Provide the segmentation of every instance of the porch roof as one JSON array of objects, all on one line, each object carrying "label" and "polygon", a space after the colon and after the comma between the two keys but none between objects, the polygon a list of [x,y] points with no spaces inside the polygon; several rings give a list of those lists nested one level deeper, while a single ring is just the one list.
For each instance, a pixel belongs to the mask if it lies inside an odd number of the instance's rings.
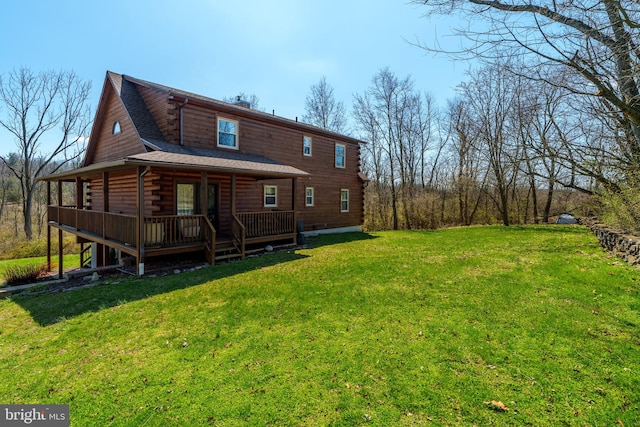
[{"label": "porch roof", "polygon": [[191,149],[190,152],[179,152],[153,151],[132,155],[125,158],[113,161],[98,163],[72,170],[49,175],[39,179],[44,181],[73,180],[78,177],[89,177],[104,172],[130,169],[137,166],[143,166],[224,173],[246,175],[258,178],[289,178],[309,176],[309,173],[288,165],[281,164],[265,157],[238,153],[230,153],[217,150]]}]

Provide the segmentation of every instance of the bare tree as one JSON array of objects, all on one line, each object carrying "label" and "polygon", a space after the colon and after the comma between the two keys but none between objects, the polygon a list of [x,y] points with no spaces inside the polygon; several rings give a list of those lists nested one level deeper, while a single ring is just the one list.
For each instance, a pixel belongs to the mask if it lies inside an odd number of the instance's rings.
[{"label": "bare tree", "polygon": [[490,182],[495,192],[487,193],[493,200],[500,213],[501,219],[504,225],[510,225],[509,210],[510,199],[509,192],[516,180],[519,166],[514,163],[519,154],[512,152],[519,148],[512,137],[514,133],[514,117],[513,113],[517,100],[514,83],[502,64],[492,66],[488,66],[471,73],[470,81],[460,84],[459,89],[467,104],[469,117],[477,135],[477,147],[484,156],[488,166],[492,173]]},{"label": "bare tree", "polygon": [[[86,135],[90,121],[87,101],[91,86],[90,82],[81,80],[74,72],[60,72],[48,71],[35,74],[27,67],[12,71],[7,77],[0,76],[0,103],[4,110],[0,125],[12,134],[18,150],[19,160],[16,164],[8,161],[7,156],[0,156],[3,163],[13,174],[20,184],[24,222],[24,232],[27,239],[32,239],[32,206],[38,178],[45,172],[52,173],[63,167],[66,163],[80,156],[82,152],[81,143]],[[50,149],[43,147],[44,140],[49,143]],[[54,164],[55,168],[47,170],[48,166]]]},{"label": "bare tree", "polygon": [[[424,96],[414,88],[414,81],[409,77],[400,79],[386,67],[372,78],[372,84],[363,95],[355,94],[354,99],[354,117],[359,130],[363,133],[363,138],[369,142],[364,148],[364,165],[373,171],[373,187],[376,191],[375,197],[379,202],[389,200],[387,211],[391,210],[391,227],[396,230],[401,226],[411,228],[424,225],[424,206],[418,208],[417,203],[420,196],[424,196],[428,187],[433,186],[438,174],[436,169],[439,157],[444,147],[442,143],[436,146],[433,127],[435,112],[429,96]],[[385,218],[382,211],[379,218]]]},{"label": "bare tree", "polygon": [[488,173],[487,169],[482,166],[480,151],[476,139],[478,135],[474,130],[464,101],[458,99],[449,102],[448,113],[448,132],[451,136],[452,142],[450,149],[454,166],[452,173],[452,185],[457,198],[458,220],[461,225],[471,225],[480,205],[482,194],[485,190]]},{"label": "bare tree", "polygon": [[4,163],[0,163],[0,222],[1,224],[4,213],[5,207],[7,202],[9,185],[10,183],[8,173],[7,175],[8,169]]},{"label": "bare tree", "polygon": [[306,97],[305,106],[305,113],[302,118],[306,123],[339,133],[346,133],[347,129],[347,116],[345,108],[342,102],[335,100],[334,91],[333,87],[327,82],[326,77],[323,76],[321,80],[316,84],[311,86],[311,93]]},{"label": "bare tree", "polygon": [[537,60],[528,71],[529,77],[535,77],[541,63],[555,65],[572,70],[574,79],[565,81],[565,87],[577,93],[603,98],[620,112],[621,126],[629,129],[629,152],[636,163],[640,160],[640,99],[638,67],[640,59],[638,48],[640,36],[640,3],[631,0],[539,1],[517,0],[416,0],[412,2],[427,6],[430,13],[450,13],[458,11],[471,22],[482,22],[481,31],[471,32],[472,25],[457,31],[472,41],[468,51],[492,61],[495,57],[532,54]]}]

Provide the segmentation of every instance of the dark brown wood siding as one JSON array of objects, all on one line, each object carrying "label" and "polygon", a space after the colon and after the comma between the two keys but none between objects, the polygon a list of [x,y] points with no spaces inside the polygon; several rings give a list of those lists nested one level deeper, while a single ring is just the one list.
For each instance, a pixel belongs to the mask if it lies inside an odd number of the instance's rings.
[{"label": "dark brown wood siding", "polygon": [[179,131],[179,126],[177,114],[177,108],[174,103],[170,103],[166,94],[143,86],[138,86],[138,90],[148,109],[166,140],[174,143],[178,143]]},{"label": "dark brown wood siding", "polygon": [[[187,104],[183,108],[183,140],[185,145],[211,149],[236,151],[241,153],[259,155],[290,165],[309,173],[311,177],[298,179],[296,195],[297,218],[304,223],[306,230],[346,227],[361,225],[363,214],[363,182],[357,177],[360,170],[360,146],[351,142],[264,122],[254,119]],[[238,194],[238,212],[258,211],[271,208],[264,208],[263,189],[265,185],[278,185],[278,210],[288,210],[292,208],[291,199],[291,179],[261,181],[243,188]],[[235,120],[239,122],[238,150],[217,147],[217,121],[219,117]],[[336,168],[335,163],[335,149],[337,143],[346,147],[346,159],[344,168]],[[349,189],[349,212],[341,212],[340,196],[342,189]],[[305,207],[305,187],[314,187],[315,199],[313,207]],[[312,140],[312,156],[303,156],[303,136],[310,136]]]},{"label": "dark brown wood siding", "polygon": [[[357,177],[360,170],[360,146],[351,139],[300,128],[294,123],[273,123],[266,117],[242,110],[231,112],[201,103],[170,99],[168,94],[151,86],[138,85],[138,90],[166,140],[178,144],[182,133],[183,145],[218,150],[260,155],[297,168],[311,175],[297,179],[295,202],[298,218],[308,230],[355,226],[363,224],[363,182]],[[105,100],[108,110],[104,116],[91,163],[122,158],[141,151],[142,147],[121,103],[110,87]],[[175,183],[180,180],[200,182],[200,173],[184,172],[164,169],[152,171],[157,175],[152,183],[145,182],[145,215],[160,215],[175,214]],[[292,179],[258,181],[237,175],[237,212],[264,211],[264,185],[278,185],[278,210],[291,210]],[[129,181],[114,177],[110,179],[110,211],[135,214],[135,172]],[[217,147],[217,120],[220,117],[238,121],[237,150]],[[211,175],[208,181],[219,183],[221,219],[220,227],[227,227],[230,216],[230,175]],[[343,144],[346,149],[345,168],[335,168],[335,144]],[[92,207],[98,208],[102,194],[93,180],[91,193]],[[349,189],[349,212],[341,212],[341,189]],[[314,207],[305,207],[305,191],[307,187],[314,187]],[[312,156],[303,156],[303,136],[312,137]],[[122,131],[119,136],[110,135],[114,120],[120,120]]]},{"label": "dark brown wood siding", "polygon": [[[128,172],[110,173],[108,176],[109,182],[108,187],[109,207],[108,211],[114,213],[119,213],[129,215],[136,215],[137,211],[137,180],[135,171]],[[153,172],[145,174],[144,181],[144,200],[145,204],[144,215],[149,216],[158,215],[162,214],[160,209],[161,191],[161,176]],[[103,183],[101,175],[89,180],[87,199],[88,207],[93,210],[103,210],[105,205],[103,195]]]},{"label": "dark brown wood siding", "polygon": [[[105,109],[104,115],[100,123],[96,125],[100,127],[92,134],[98,138],[99,143],[95,145],[95,149],[90,163],[96,163],[120,159],[129,155],[140,153],[143,149],[140,143],[138,136],[132,123],[123,105],[110,86],[108,86],[105,102],[101,107]],[[117,121],[120,125],[120,133],[116,135],[112,135],[113,127]]]}]

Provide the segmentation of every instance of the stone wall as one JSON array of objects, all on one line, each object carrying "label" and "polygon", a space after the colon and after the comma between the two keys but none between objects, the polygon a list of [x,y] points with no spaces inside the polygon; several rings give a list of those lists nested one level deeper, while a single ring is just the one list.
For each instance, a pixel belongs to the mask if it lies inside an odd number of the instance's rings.
[{"label": "stone wall", "polygon": [[611,253],[623,259],[632,265],[636,265],[640,266],[640,237],[629,234],[622,230],[612,228],[599,222],[594,218],[581,218],[580,223],[590,228],[598,239],[602,247]]}]

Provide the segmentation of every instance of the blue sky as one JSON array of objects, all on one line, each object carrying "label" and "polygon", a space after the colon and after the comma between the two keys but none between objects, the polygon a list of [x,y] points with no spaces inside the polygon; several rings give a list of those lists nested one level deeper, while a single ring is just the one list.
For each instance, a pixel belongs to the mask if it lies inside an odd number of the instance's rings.
[{"label": "blue sky", "polygon": [[[454,88],[463,79],[467,64],[432,55],[412,45],[417,40],[431,45],[437,37],[440,44],[456,46],[460,43],[449,35],[456,21],[425,18],[421,9],[402,0],[326,0],[321,2],[304,0],[235,0],[231,1],[201,0],[166,1],[162,0],[114,0],[107,2],[64,0],[5,0],[0,36],[2,40],[0,73],[5,74],[24,65],[34,70],[74,70],[81,78],[93,81],[91,108],[96,108],[106,69],[219,99],[243,92],[258,95],[262,109],[290,119],[304,115],[304,101],[312,86],[324,76],[334,88],[336,97],[350,110],[354,93],[363,93],[379,70],[387,66],[399,77],[412,76],[418,89],[431,93],[442,106],[455,95]],[[1,154],[12,150],[5,134],[0,134]]]}]

